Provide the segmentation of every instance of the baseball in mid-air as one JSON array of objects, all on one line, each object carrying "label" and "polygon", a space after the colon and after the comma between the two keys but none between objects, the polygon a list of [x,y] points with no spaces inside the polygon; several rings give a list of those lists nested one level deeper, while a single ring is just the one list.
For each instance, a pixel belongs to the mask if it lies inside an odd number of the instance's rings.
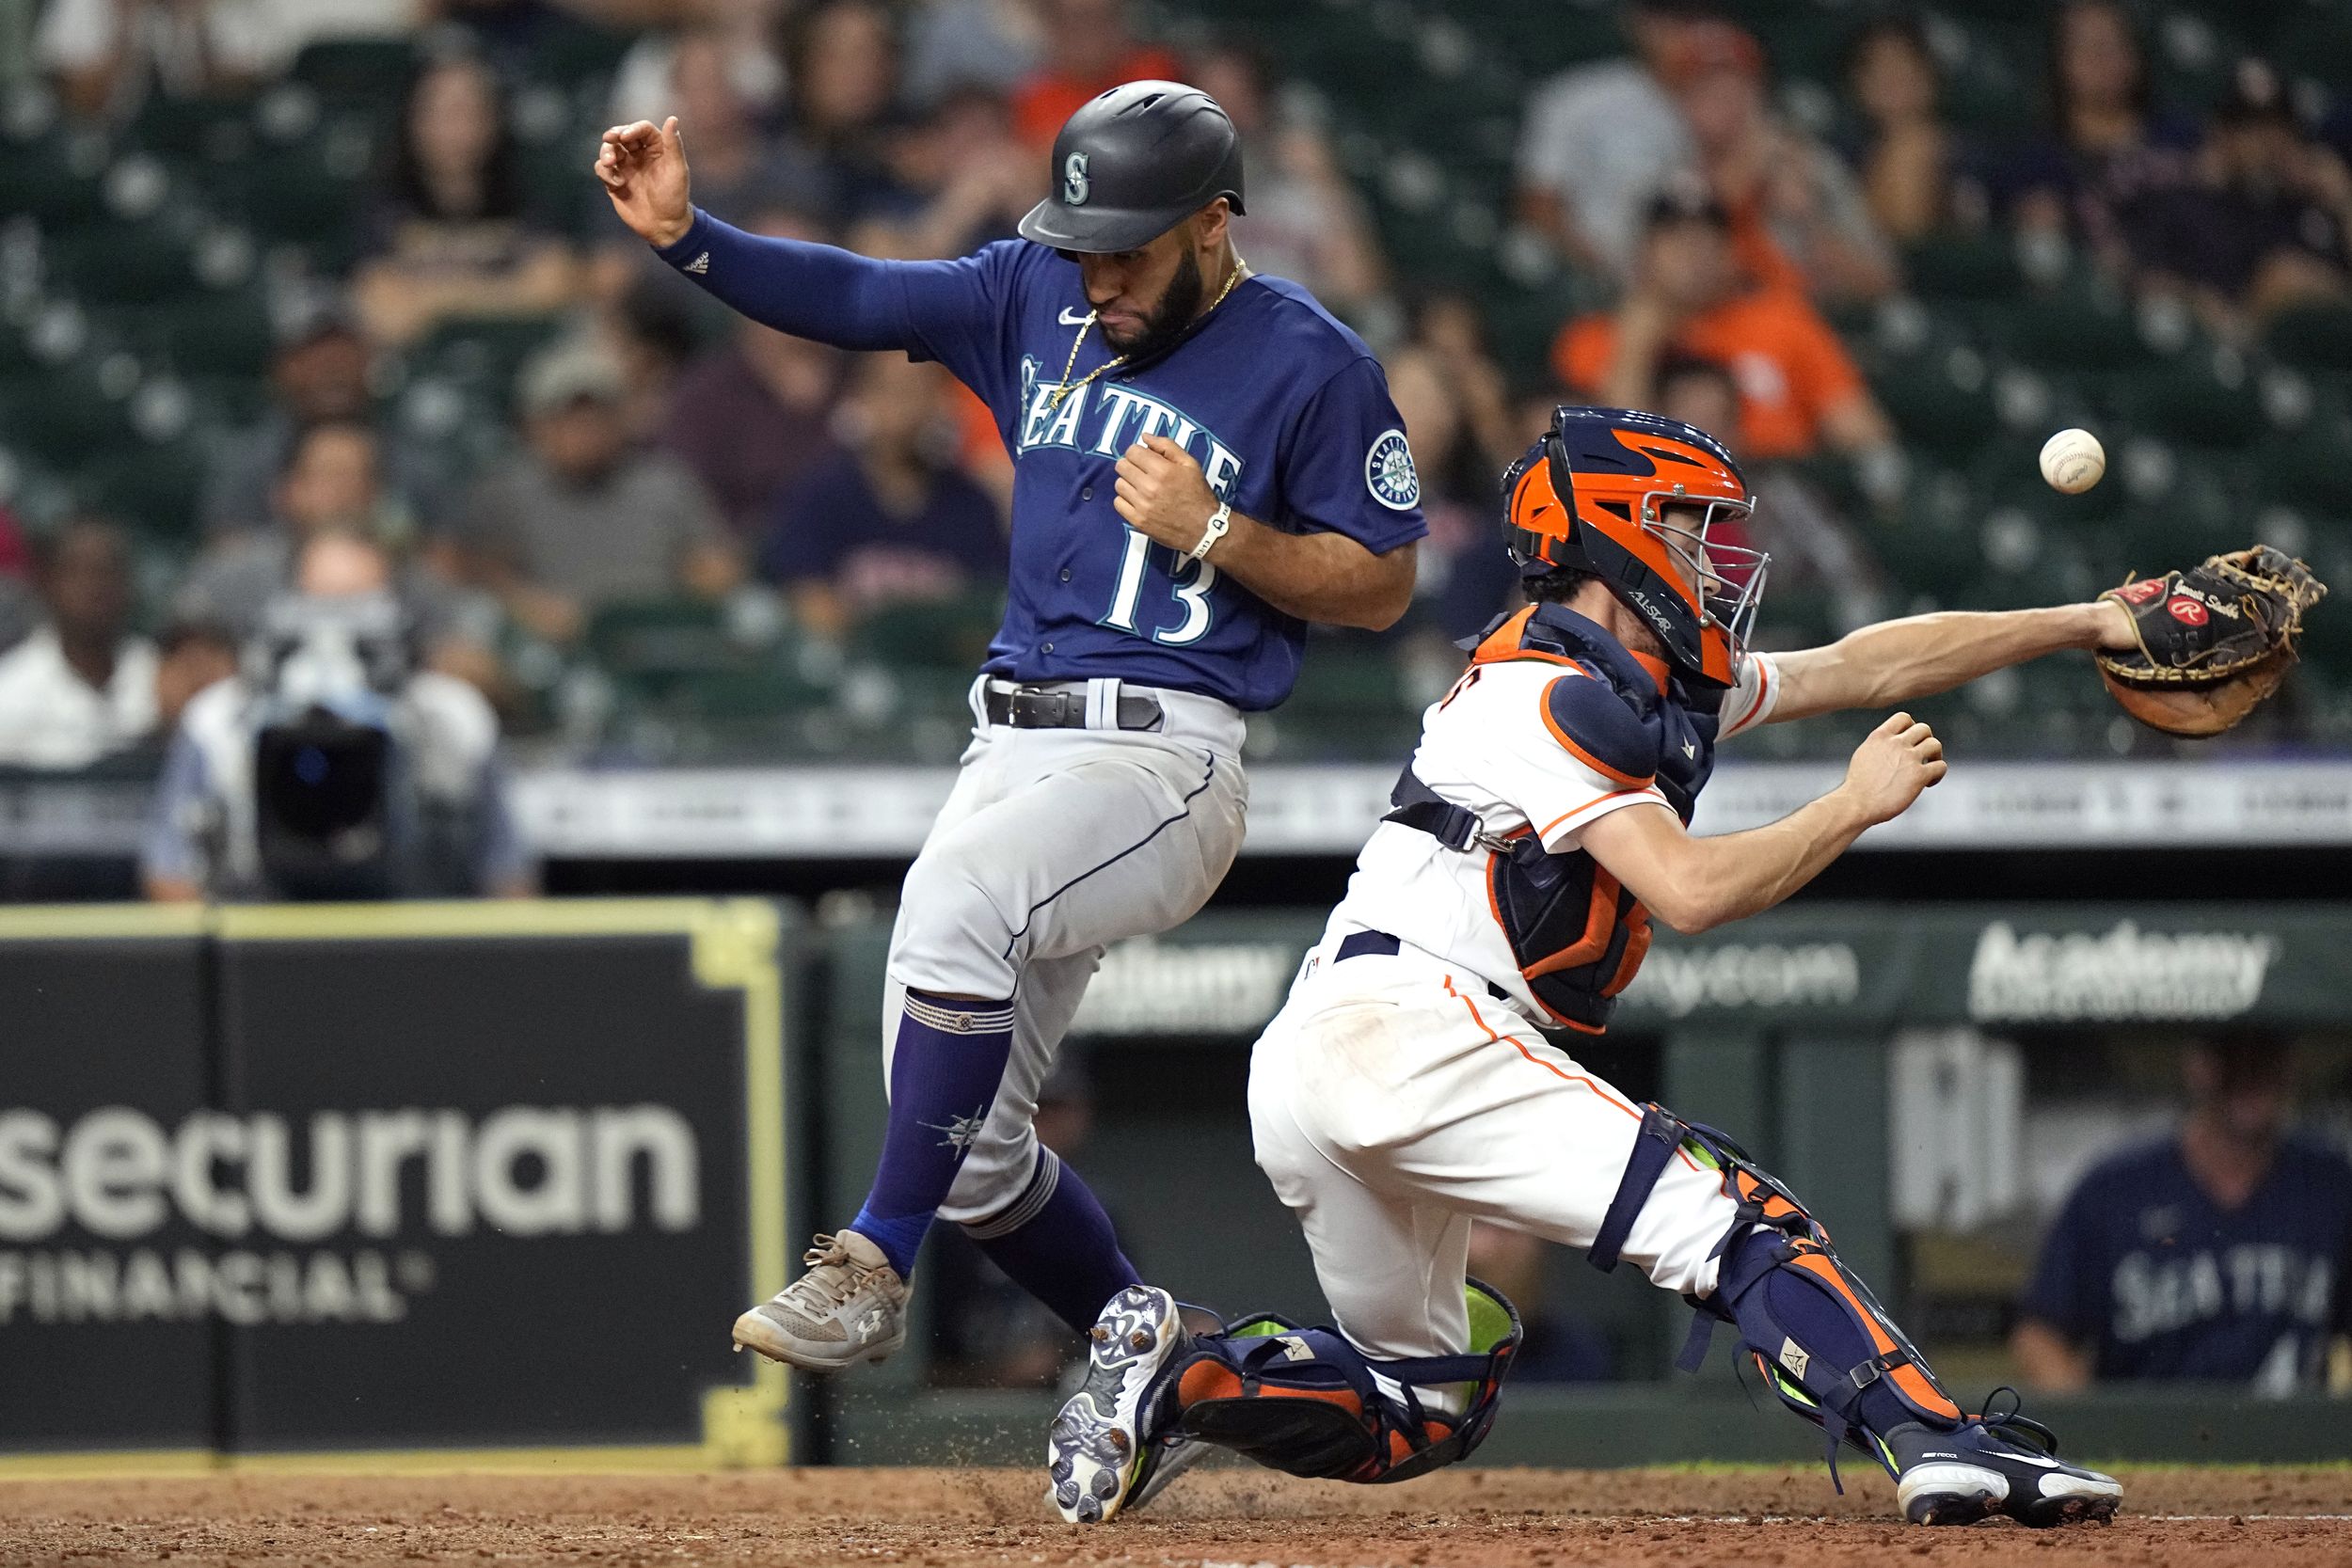
[{"label": "baseball in mid-air", "polygon": [[2099,483],[2107,464],[2104,449],[2098,439],[2088,431],[2070,427],[2052,436],[2042,449],[2039,459],[2042,475],[2053,488],[2069,495],[2084,493]]}]

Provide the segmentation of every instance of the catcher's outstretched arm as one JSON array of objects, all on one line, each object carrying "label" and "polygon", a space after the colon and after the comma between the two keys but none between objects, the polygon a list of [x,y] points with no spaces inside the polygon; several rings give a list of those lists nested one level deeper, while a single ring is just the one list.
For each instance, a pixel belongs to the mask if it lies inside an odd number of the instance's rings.
[{"label": "catcher's outstretched arm", "polygon": [[2128,613],[2111,601],[2011,611],[1942,611],[1867,626],[1828,645],[1771,656],[1782,689],[1769,721],[1781,722],[1848,708],[1890,706],[1952,689],[1994,671],[2063,650],[2136,647]]}]

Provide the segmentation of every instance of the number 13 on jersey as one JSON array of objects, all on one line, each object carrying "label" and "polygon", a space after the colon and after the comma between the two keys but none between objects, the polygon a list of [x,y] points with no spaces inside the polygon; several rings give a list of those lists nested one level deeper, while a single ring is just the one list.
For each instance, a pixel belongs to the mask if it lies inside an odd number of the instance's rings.
[{"label": "number 13 on jersey", "polygon": [[1125,530],[1126,537],[1111,607],[1099,624],[1136,635],[1147,635],[1163,645],[1184,646],[1199,641],[1211,628],[1214,613],[1209,595],[1217,578],[1216,569],[1206,562],[1184,558],[1175,573],[1168,578],[1172,600],[1184,608],[1184,619],[1173,627],[1140,627],[1137,622],[1146,578],[1156,575],[1151,569],[1152,540],[1130,527]]}]

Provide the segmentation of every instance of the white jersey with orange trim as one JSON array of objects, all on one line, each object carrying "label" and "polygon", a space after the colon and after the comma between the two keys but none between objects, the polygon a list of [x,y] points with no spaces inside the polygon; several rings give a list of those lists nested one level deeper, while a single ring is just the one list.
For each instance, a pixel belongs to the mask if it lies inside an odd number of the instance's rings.
[{"label": "white jersey with orange trim", "polygon": [[[1480,662],[1426,713],[1411,769],[1438,796],[1474,814],[1488,833],[1499,838],[1533,832],[1554,853],[1574,848],[1581,830],[1612,812],[1635,806],[1672,807],[1657,782],[1618,765],[1555,723],[1549,696],[1556,681],[1594,679],[1580,668],[1539,658]],[[1383,821],[1371,835],[1325,934],[1334,939],[1359,930],[1381,931],[1501,989],[1524,1017],[1549,1023],[1516,963],[1488,892],[1486,853],[1454,851],[1419,829]],[[1723,696],[1717,739],[1763,723],[1776,705],[1780,683],[1769,655],[1750,654],[1738,662],[1738,684]]]}]

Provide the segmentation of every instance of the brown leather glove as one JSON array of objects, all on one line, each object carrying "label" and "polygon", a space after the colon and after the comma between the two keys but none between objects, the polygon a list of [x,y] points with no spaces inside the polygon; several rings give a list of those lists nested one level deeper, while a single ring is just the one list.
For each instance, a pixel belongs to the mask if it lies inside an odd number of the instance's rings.
[{"label": "brown leather glove", "polygon": [[2211,736],[2233,727],[2276,689],[2296,657],[2296,642],[2303,616],[2328,591],[2302,562],[2259,544],[2251,548],[2211,557],[2195,568],[2128,582],[2100,596],[2118,600],[2130,613],[2138,648],[2096,655],[2103,680],[2117,702],[2135,719],[2160,731],[2180,736]]}]

